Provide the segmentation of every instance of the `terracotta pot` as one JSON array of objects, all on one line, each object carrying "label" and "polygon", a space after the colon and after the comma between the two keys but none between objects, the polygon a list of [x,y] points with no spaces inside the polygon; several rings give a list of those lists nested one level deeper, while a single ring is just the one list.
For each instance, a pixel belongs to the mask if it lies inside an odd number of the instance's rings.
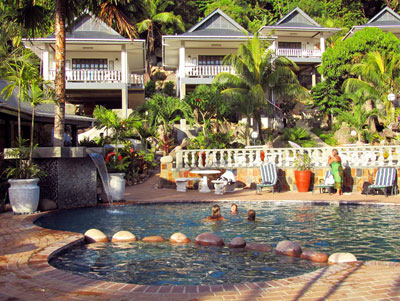
[{"label": "terracotta pot", "polygon": [[309,190],[311,179],[311,172],[310,170],[307,170],[303,171],[294,171],[295,175],[296,184],[298,192],[308,192]]}]

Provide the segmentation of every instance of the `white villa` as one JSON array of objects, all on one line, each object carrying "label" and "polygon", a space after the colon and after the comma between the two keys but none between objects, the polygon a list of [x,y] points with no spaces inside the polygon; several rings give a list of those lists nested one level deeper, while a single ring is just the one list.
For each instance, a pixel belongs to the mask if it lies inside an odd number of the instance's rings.
[{"label": "white villa", "polygon": [[273,36],[275,39],[271,47],[278,56],[286,56],[298,65],[299,69],[296,73],[301,84],[305,87],[309,89],[316,84],[319,79],[319,75],[316,69],[321,63],[322,55],[325,50],[325,40],[342,29],[338,28],[326,28],[321,26],[303,11],[297,7],[290,12],[272,26],[263,26],[258,32],[263,36]]},{"label": "white villa", "polygon": [[[145,49],[146,45],[145,40],[132,40],[125,38],[101,21],[90,16],[84,16],[66,35],[66,88],[67,102],[74,106],[69,106],[66,110],[81,110],[86,115],[91,115],[95,105],[102,105],[111,109],[122,109],[122,115],[127,115],[128,109],[132,109],[144,102],[144,87],[143,76],[145,69]],[[41,60],[41,69],[44,80],[55,80],[55,34],[48,37],[24,40],[25,47],[30,48]]]},{"label": "white villa", "polygon": [[383,32],[391,32],[398,38],[400,38],[400,15],[398,14],[388,7],[385,7],[376,15],[364,25],[357,26],[353,26],[352,28],[346,35],[343,39],[344,40],[349,37],[353,36],[355,32],[359,31],[367,27],[375,27],[380,28]]},{"label": "white villa", "polygon": [[225,72],[230,72],[230,66],[222,66],[222,59],[228,54],[237,52],[239,45],[247,40],[250,34],[241,26],[222,11],[218,8],[185,33],[180,35],[168,35],[162,37],[162,54],[163,64],[166,69],[171,69],[176,70],[177,76],[177,92],[182,100],[188,92],[193,90],[198,84],[211,84],[214,78],[218,73]]}]

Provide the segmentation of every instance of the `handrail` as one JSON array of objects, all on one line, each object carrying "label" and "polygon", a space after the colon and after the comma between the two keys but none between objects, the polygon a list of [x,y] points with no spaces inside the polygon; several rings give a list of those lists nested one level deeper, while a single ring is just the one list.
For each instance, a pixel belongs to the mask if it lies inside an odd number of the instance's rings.
[{"label": "handrail", "polygon": [[190,77],[214,77],[218,74],[224,72],[233,73],[233,69],[229,66],[221,65],[197,65],[195,66],[185,66],[185,76]]},{"label": "handrail", "polygon": [[[264,163],[274,163],[279,167],[294,167],[294,161],[298,154],[309,153],[312,165],[315,168],[328,166],[328,158],[332,151],[333,147],[327,147],[325,148],[273,148],[243,149],[208,149],[178,150],[176,153],[175,165],[176,169],[211,168],[227,168],[250,167],[259,166]],[[365,146],[343,147],[335,147],[338,151],[344,166],[357,167],[380,167],[389,166],[400,167],[400,146]]]},{"label": "handrail", "polygon": [[321,50],[305,49],[299,49],[281,48],[277,48],[276,50],[276,54],[280,56],[293,57],[320,57],[323,55],[322,54]]},{"label": "handrail", "polygon": [[[118,83],[122,82],[122,72],[118,70],[105,70],[85,69],[80,70],[66,70],[65,75],[66,82],[116,82]],[[144,82],[144,78],[142,74],[131,74],[129,79],[131,84],[143,86]],[[56,70],[49,70],[49,80],[55,80]]]}]

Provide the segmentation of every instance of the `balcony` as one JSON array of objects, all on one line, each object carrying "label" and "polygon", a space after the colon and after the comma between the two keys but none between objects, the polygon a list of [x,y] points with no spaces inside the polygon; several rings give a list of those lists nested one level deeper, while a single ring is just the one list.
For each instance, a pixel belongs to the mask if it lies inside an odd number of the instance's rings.
[{"label": "balcony", "polygon": [[276,50],[276,55],[281,56],[289,57],[304,58],[321,58],[322,54],[321,50],[319,50],[305,49],[307,50],[299,49],[279,48],[277,49]]},{"label": "balcony", "polygon": [[[66,81],[73,83],[73,82],[78,83],[122,83],[122,72],[117,70],[101,70],[85,69],[80,70],[66,70]],[[139,74],[130,74],[130,79],[129,83],[133,85],[140,86],[142,87],[144,84],[144,80],[143,75]],[[55,80],[56,70],[49,70],[49,80]]]},{"label": "balcony", "polygon": [[185,77],[194,78],[213,78],[218,74],[224,72],[233,73],[233,69],[229,66],[217,65],[200,65],[198,66],[185,66]]}]

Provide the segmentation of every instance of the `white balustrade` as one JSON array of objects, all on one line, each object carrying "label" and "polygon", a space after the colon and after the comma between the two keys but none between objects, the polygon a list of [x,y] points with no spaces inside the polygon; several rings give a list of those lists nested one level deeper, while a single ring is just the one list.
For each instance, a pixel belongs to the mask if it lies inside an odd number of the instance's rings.
[{"label": "white balustrade", "polygon": [[282,48],[278,48],[277,50],[276,48],[276,53],[278,56],[295,57],[321,57],[322,55],[321,50],[305,49],[296,49]]},{"label": "white balustrade", "polygon": [[[66,70],[65,77],[67,82],[122,82],[122,75],[121,71],[117,70],[101,70],[83,69],[81,70]],[[141,86],[143,86],[144,82],[143,75],[137,74],[131,74],[130,83]],[[49,80],[55,80],[56,70],[49,70]]]},{"label": "white balustrade", "polygon": [[[274,163],[279,167],[294,167],[294,162],[298,154],[302,154],[306,152],[311,156],[312,167],[327,167],[328,158],[333,148],[260,148],[253,149],[218,149],[196,150],[179,150],[176,154],[176,169],[189,168],[193,169],[200,168],[225,168],[254,167],[259,166],[264,163]],[[342,160],[342,165],[355,168],[360,167],[380,167],[389,166],[400,167],[399,152],[400,154],[400,146],[351,146],[347,147],[336,147]]]},{"label": "white balustrade", "polygon": [[218,65],[199,65],[197,66],[185,66],[185,76],[188,77],[214,77],[218,74],[224,72],[233,73],[232,69],[230,66]]}]

